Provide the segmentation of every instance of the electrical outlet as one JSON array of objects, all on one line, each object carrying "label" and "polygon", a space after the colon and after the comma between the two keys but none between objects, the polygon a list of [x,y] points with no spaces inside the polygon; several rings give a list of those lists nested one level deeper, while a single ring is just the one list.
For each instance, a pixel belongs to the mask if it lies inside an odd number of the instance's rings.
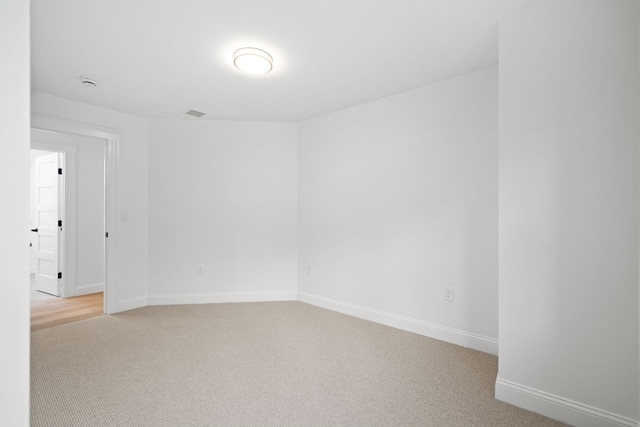
[{"label": "electrical outlet", "polygon": [[312,275],[312,265],[308,264],[307,267],[307,275]]},{"label": "electrical outlet", "polygon": [[444,287],[444,300],[449,301],[453,301],[453,288],[451,287]]},{"label": "electrical outlet", "polygon": [[196,275],[203,275],[204,273],[204,266],[202,265],[197,265],[196,268]]}]

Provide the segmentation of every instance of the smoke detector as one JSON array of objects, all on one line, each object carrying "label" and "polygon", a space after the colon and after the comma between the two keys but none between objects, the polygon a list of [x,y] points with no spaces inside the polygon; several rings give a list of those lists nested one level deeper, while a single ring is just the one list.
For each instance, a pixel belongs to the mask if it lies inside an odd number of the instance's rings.
[{"label": "smoke detector", "polygon": [[96,87],[98,86],[98,82],[93,79],[86,77],[80,77],[80,79],[81,83],[87,86]]}]

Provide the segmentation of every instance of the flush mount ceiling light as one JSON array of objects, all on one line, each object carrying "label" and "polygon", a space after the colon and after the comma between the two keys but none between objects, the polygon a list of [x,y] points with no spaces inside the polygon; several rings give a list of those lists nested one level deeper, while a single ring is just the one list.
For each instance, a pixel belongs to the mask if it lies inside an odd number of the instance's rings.
[{"label": "flush mount ceiling light", "polygon": [[233,55],[234,61],[234,65],[241,71],[253,74],[265,74],[271,71],[272,69],[273,58],[266,52],[260,49],[249,47],[241,48],[235,51]]}]

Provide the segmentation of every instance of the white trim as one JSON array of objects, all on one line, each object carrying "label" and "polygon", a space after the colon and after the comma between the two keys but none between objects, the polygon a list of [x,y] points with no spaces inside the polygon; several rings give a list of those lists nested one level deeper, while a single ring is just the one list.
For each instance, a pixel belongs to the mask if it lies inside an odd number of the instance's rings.
[{"label": "white trim", "polygon": [[96,283],[88,284],[76,287],[74,292],[72,296],[76,296],[85,295],[96,293],[104,291],[104,282],[100,282]]},{"label": "white trim", "polygon": [[296,291],[281,291],[279,292],[227,292],[194,294],[163,294],[149,295],[148,300],[148,305],[172,305],[195,304],[224,303],[249,302],[296,301]]},{"label": "white trim", "polygon": [[118,190],[119,186],[118,175],[118,166],[120,154],[120,137],[114,134],[107,141],[105,161],[105,232],[109,232],[109,236],[105,241],[105,297],[104,302],[106,315],[118,312],[119,291],[118,282],[118,248],[119,226],[118,218],[119,206]]},{"label": "white trim", "polygon": [[337,300],[316,295],[305,292],[298,292],[298,300],[310,304],[356,317],[436,339],[496,355],[498,354],[498,341],[493,338],[431,323],[416,319]]},{"label": "white trim", "polygon": [[31,119],[31,128],[41,130],[86,136],[102,139],[106,141],[105,180],[106,189],[105,194],[105,226],[110,238],[105,239],[105,302],[104,307],[106,315],[118,312],[118,236],[119,232],[118,225],[118,168],[120,144],[122,136],[119,132],[113,130],[51,117],[32,114]]},{"label": "white trim", "polygon": [[122,134],[115,130],[62,119],[36,114],[31,114],[31,128],[53,131],[54,132],[70,133],[82,136],[88,136],[106,140],[113,139],[121,140]]},{"label": "white trim", "polygon": [[498,378],[495,385],[495,398],[502,401],[549,417],[569,424],[584,427],[638,427],[638,422],[629,418],[574,401],[549,393],[515,383],[504,379]]}]

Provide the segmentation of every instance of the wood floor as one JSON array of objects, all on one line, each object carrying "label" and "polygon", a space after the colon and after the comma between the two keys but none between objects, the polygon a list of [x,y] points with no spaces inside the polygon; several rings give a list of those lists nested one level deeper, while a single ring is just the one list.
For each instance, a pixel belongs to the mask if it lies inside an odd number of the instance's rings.
[{"label": "wood floor", "polygon": [[104,315],[103,298],[104,300],[103,292],[92,294],[69,298],[58,298],[53,300],[37,301],[31,303],[31,331],[35,331],[77,321],[99,316]]}]

